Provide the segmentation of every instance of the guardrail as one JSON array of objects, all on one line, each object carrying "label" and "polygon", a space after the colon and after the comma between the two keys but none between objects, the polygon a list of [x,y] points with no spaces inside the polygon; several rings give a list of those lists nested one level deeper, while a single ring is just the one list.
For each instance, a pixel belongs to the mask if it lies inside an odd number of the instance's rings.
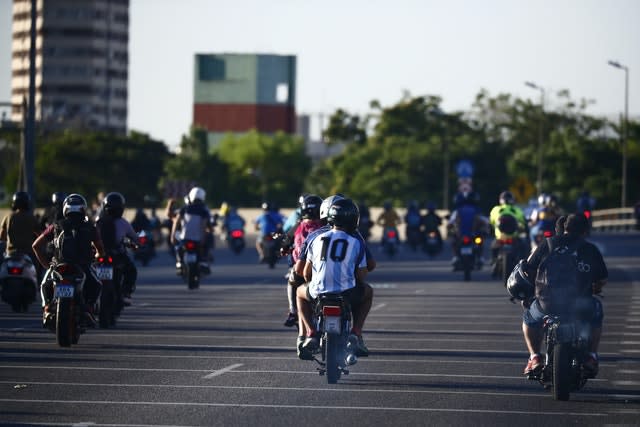
[{"label": "guardrail", "polygon": [[597,231],[628,231],[636,229],[638,221],[635,216],[634,208],[629,207],[627,208],[621,208],[597,210],[592,212],[592,230]]}]

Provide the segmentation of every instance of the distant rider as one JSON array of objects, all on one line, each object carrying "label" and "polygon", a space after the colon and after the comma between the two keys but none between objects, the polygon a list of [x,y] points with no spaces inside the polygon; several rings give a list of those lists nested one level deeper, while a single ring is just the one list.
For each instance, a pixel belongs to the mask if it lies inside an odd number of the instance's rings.
[{"label": "distant rider", "polygon": [[261,263],[265,262],[265,256],[263,243],[266,236],[279,231],[282,231],[285,218],[279,213],[277,208],[273,203],[267,202],[262,202],[262,214],[257,217],[254,221],[255,230],[260,232],[259,233],[256,243],[256,249],[258,252],[260,264]]},{"label": "distant rider", "polygon": [[[200,267],[205,270],[209,270],[209,247],[207,244],[208,233],[213,233],[211,222],[211,213],[205,204],[206,194],[205,190],[200,187],[193,187],[185,199],[187,203],[175,216],[170,234],[171,240],[171,244],[174,246],[181,242],[188,240],[198,242],[200,253]],[[176,251],[176,270],[182,269],[181,258],[181,250]]]}]

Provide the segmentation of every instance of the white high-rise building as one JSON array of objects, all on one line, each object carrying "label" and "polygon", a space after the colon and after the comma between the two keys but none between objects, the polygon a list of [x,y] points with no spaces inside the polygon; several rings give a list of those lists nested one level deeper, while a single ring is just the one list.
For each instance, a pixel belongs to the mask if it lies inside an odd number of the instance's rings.
[{"label": "white high-rise building", "polygon": [[[127,128],[129,9],[129,0],[37,0],[35,106],[37,122],[45,129],[74,128],[107,131],[125,135]],[[23,100],[28,98],[31,0],[13,0],[12,59],[12,120],[20,122],[23,118]]]}]

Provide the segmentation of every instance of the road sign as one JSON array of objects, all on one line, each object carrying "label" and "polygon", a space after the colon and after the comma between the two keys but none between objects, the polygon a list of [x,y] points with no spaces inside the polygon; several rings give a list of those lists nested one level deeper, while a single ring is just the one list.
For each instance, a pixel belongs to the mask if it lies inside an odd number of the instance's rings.
[{"label": "road sign", "polygon": [[531,182],[525,177],[521,177],[523,176],[517,178],[511,186],[510,190],[515,197],[518,203],[526,203],[535,193],[535,188]]}]

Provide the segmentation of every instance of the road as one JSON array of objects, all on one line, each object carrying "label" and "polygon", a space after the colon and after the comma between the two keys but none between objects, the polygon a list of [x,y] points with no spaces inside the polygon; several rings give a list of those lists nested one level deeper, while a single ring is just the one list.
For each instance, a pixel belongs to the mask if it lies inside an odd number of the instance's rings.
[{"label": "road", "polygon": [[115,329],[87,331],[77,346],[67,349],[56,347],[54,336],[40,327],[39,308],[33,305],[29,313],[13,314],[5,303],[0,306],[0,424],[28,425],[195,426],[284,426],[321,424],[335,426],[383,425],[387,426],[478,425],[640,425],[640,234],[607,234],[592,237],[604,252],[611,276],[605,291],[605,324],[602,345],[600,375],[567,402],[556,402],[539,384],[526,380],[521,373],[527,357],[520,330],[521,308],[509,302],[504,288],[485,271],[475,272],[472,282],[463,282],[461,273],[451,273],[447,251],[433,261],[407,250],[391,261],[378,254],[379,266],[369,277],[375,291],[374,304],[364,332],[372,356],[361,359],[339,383],[331,386],[317,372],[313,362],[298,360],[295,355],[295,331],[282,325],[287,307],[283,263],[272,270],[257,264],[255,249],[236,257],[220,245],[212,271],[197,291],[189,291],[176,274],[164,249],[148,268],[139,267],[139,282],[133,306],[126,309]]}]

